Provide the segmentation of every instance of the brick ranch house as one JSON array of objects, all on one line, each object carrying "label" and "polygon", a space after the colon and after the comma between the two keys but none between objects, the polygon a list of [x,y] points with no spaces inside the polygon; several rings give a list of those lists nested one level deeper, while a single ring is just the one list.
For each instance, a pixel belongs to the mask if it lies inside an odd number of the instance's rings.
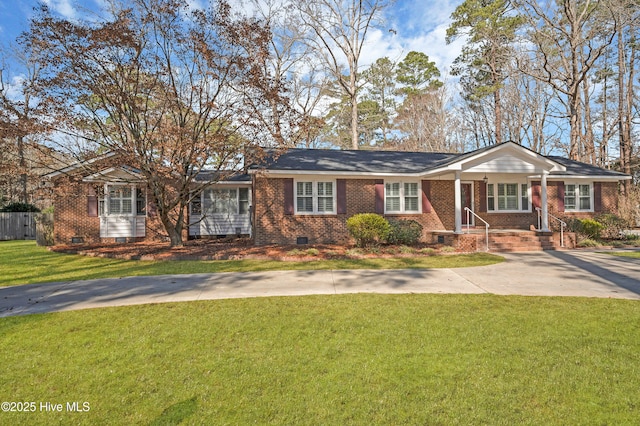
[{"label": "brick ranch house", "polygon": [[[290,149],[262,164],[251,166],[247,174],[211,184],[189,205],[189,238],[239,234],[252,235],[256,245],[342,243],[350,241],[346,226],[346,219],[357,213],[379,213],[389,219],[414,219],[423,225],[423,242],[452,244],[461,250],[483,249],[486,225],[493,232],[507,229],[540,235],[553,242],[552,229],[558,229],[558,218],[589,218],[604,213],[618,213],[618,183],[631,177],[627,175],[555,156],[542,156],[511,141],[462,154],[377,151],[355,151]],[[56,187],[65,187],[54,199],[55,243],[114,241],[120,242],[163,238],[163,232],[147,197],[144,183],[133,169],[113,162],[98,173],[84,175],[80,166],[74,166],[50,175]],[[210,175],[203,173],[198,179],[211,179]]]}]

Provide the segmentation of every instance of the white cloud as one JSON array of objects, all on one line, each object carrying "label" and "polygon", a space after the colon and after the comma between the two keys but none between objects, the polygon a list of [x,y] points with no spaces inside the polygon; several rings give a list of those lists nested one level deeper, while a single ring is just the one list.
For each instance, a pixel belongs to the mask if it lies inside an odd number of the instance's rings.
[{"label": "white cloud", "polygon": [[206,8],[201,0],[186,0],[187,6],[189,11],[199,10],[203,10]]},{"label": "white cloud", "polygon": [[50,9],[59,14],[66,19],[71,20],[75,19],[77,15],[77,11],[76,10],[71,3],[70,0],[44,0],[44,2]]},{"label": "white cloud", "polygon": [[24,75],[19,75],[11,78],[11,81],[5,84],[5,89],[7,98],[14,100],[18,100],[22,98],[22,86],[25,79]]},{"label": "white cloud", "polygon": [[417,2],[413,0],[395,2],[395,6],[387,11],[387,28],[370,31],[360,62],[365,68],[380,57],[388,57],[393,61],[400,61],[411,51],[424,52],[445,76],[450,69],[452,63],[460,53],[465,40],[457,40],[449,45],[445,44],[446,30],[450,24],[450,16],[460,2],[455,0],[449,0],[441,2],[428,1],[424,2]]},{"label": "white cloud", "polygon": [[456,40],[447,46],[445,39],[446,35],[446,30],[449,24],[447,23],[437,27],[430,32],[408,40],[406,45],[407,51],[419,51],[424,53],[429,56],[430,60],[434,61],[442,73],[449,71],[452,63],[460,54],[464,43],[463,39]]}]

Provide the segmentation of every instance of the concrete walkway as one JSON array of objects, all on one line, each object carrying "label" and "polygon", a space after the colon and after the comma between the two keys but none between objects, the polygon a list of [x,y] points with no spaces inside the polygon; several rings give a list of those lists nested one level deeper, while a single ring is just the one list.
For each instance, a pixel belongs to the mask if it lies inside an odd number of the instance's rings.
[{"label": "concrete walkway", "polygon": [[249,297],[359,293],[429,293],[518,295],[541,296],[573,296],[640,299],[640,260],[612,256],[590,251],[550,251],[504,254],[506,261],[500,264],[479,267],[448,269],[408,270],[365,270],[287,271],[152,276],[36,284],[0,288],[0,317],[7,316],[102,307],[169,302]]}]

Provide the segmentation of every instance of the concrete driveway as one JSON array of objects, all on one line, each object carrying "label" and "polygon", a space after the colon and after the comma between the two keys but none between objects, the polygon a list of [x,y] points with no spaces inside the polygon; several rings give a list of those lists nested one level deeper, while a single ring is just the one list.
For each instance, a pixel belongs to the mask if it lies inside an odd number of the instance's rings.
[{"label": "concrete driveway", "polygon": [[550,251],[504,254],[505,262],[490,266],[452,269],[394,270],[277,271],[271,272],[202,274],[136,277],[38,284],[0,288],[0,316],[7,316],[112,306],[184,301],[250,297],[359,293],[430,293],[520,295],[535,296],[571,296],[640,299],[640,260],[612,256],[591,251]]}]

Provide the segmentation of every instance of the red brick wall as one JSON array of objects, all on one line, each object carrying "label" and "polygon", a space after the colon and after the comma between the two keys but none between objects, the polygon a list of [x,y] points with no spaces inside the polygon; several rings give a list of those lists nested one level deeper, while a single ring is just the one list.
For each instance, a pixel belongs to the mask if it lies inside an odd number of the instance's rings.
[{"label": "red brick wall", "polygon": [[[259,245],[272,244],[296,244],[296,237],[307,237],[310,244],[351,242],[346,227],[346,219],[355,214],[375,212],[375,179],[346,179],[347,214],[327,215],[285,215],[284,210],[284,179],[276,178],[256,177],[254,181],[255,231],[255,243]],[[430,201],[433,209],[429,213],[397,215],[386,215],[387,219],[414,219],[423,225],[425,241],[432,238],[431,230],[453,230],[455,224],[453,195],[455,182],[434,180],[430,184]],[[480,181],[474,183],[474,211],[490,224],[491,229],[528,229],[532,226],[537,227],[537,211],[518,213],[480,213]],[[602,183],[602,211],[617,212],[617,183]],[[600,213],[557,213],[557,187],[553,184],[548,186],[548,197],[551,213],[557,216],[591,217]],[[476,225],[483,228],[484,224],[476,219]],[[466,245],[473,244],[465,241]]]},{"label": "red brick wall", "polygon": [[[346,226],[346,220],[354,214],[375,212],[375,179],[346,179],[347,209],[346,214],[326,215],[284,215],[284,179],[257,177],[254,181],[255,213],[255,243],[259,245],[272,244],[295,244],[297,237],[308,237],[309,244],[326,243],[343,243],[351,241]],[[425,232],[431,229],[444,229],[446,225],[453,227],[453,217],[448,217],[449,213],[453,214],[453,206],[446,194],[449,188],[453,189],[453,183],[445,181],[433,181],[431,188],[431,197],[432,209],[431,213],[396,215],[386,215],[387,218],[412,219],[422,223]]]},{"label": "red brick wall", "polygon": [[[115,238],[100,238],[100,217],[89,217],[87,207],[88,195],[95,195],[97,188],[104,184],[98,183],[83,183],[81,174],[57,176],[54,180],[53,200],[54,210],[54,244],[70,244],[73,237],[81,237],[84,243],[107,242],[114,242]],[[135,238],[136,241],[147,240],[166,240],[167,234],[157,215],[151,217],[147,216],[145,238]],[[182,235],[187,239],[187,229]]]},{"label": "red brick wall", "polygon": [[548,197],[549,213],[557,216],[585,218],[593,217],[603,213],[607,213],[618,214],[618,184],[615,182],[601,182],[601,211],[592,213],[588,212],[567,212],[558,210],[558,182],[553,181],[548,183]]},{"label": "red brick wall", "polygon": [[354,186],[355,181],[348,180],[346,184],[347,202],[347,213],[336,215],[285,215],[284,179],[255,177],[254,184],[255,243],[259,245],[272,244],[296,244],[296,237],[308,237],[311,244],[318,243],[340,243],[348,241],[349,237],[346,228],[346,219],[354,214],[366,211],[370,212],[374,211],[375,197],[373,180],[362,181],[361,185]]},{"label": "red brick wall", "polygon": [[99,241],[100,229],[99,217],[89,217],[87,210],[87,200],[90,193],[90,185],[73,178],[66,176],[56,179],[53,199],[54,207],[54,244],[70,244],[73,237],[80,237],[87,243],[95,242]]}]

